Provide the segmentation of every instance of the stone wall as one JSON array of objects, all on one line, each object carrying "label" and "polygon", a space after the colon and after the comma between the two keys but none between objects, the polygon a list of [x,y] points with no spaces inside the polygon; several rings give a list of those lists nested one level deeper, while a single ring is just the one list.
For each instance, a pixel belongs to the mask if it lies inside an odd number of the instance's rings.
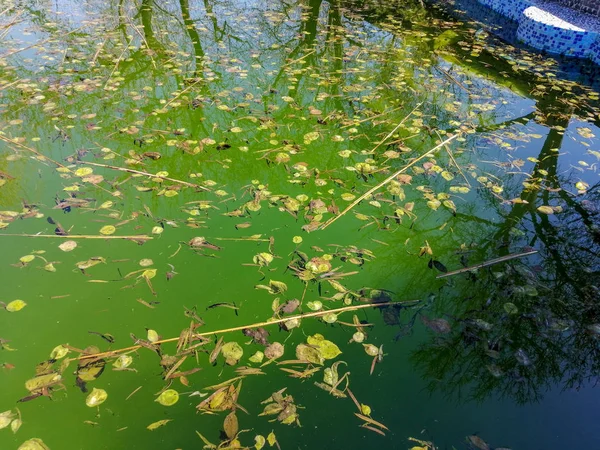
[{"label": "stone wall", "polygon": [[549,0],[555,3],[557,3],[570,8],[575,9],[594,16],[600,17],[600,0]]}]

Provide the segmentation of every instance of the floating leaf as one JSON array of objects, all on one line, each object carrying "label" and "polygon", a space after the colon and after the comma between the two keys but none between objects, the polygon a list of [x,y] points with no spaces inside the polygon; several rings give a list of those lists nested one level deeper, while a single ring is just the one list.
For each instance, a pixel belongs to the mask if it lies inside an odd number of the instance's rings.
[{"label": "floating leaf", "polygon": [[10,312],[17,312],[24,308],[27,304],[22,300],[16,300],[9,302],[5,307],[6,310]]},{"label": "floating leaf", "polygon": [[156,330],[151,329],[147,329],[147,339],[152,343],[157,342],[160,338]]},{"label": "floating leaf", "polygon": [[86,405],[89,407],[93,407],[98,406],[106,400],[108,395],[106,391],[102,389],[93,388],[92,392],[87,396],[86,401]]},{"label": "floating leaf", "polygon": [[148,258],[145,258],[139,261],[139,265],[142,267],[148,267],[153,265],[154,264],[153,260]]},{"label": "floating leaf", "polygon": [[18,450],[50,450],[41,439],[37,438],[32,438],[22,443],[18,448]]},{"label": "floating leaf", "polygon": [[540,206],[536,209],[540,212],[544,214],[550,215],[554,213],[554,209],[553,208],[549,206],[543,205],[544,206]]},{"label": "floating leaf", "polygon": [[107,226],[102,227],[99,232],[103,235],[111,235],[115,233],[116,229],[114,226],[110,225],[105,225]]},{"label": "floating leaf", "polygon": [[60,359],[67,355],[69,352],[69,350],[63,346],[61,345],[57,345],[52,351],[50,355],[51,360],[52,359]]},{"label": "floating leaf", "polygon": [[254,256],[253,259],[254,264],[256,264],[260,266],[267,266],[272,262],[274,258],[273,255],[267,252],[263,252]]},{"label": "floating leaf", "polygon": [[171,406],[178,402],[179,398],[179,394],[176,390],[172,389],[168,389],[164,391],[163,391],[155,401],[164,406]]},{"label": "floating leaf", "polygon": [[293,243],[296,244],[300,244],[303,240],[304,239],[300,236],[294,236],[292,239]]},{"label": "floating leaf", "polygon": [[298,360],[307,361],[312,363],[321,365],[324,361],[324,359],[321,355],[318,349],[305,344],[299,344],[296,348],[296,357]]},{"label": "floating leaf", "polygon": [[356,343],[361,343],[364,341],[365,337],[364,333],[359,331],[358,331],[354,333],[352,337],[353,341],[358,342]]},{"label": "floating leaf", "polygon": [[157,272],[157,269],[147,269],[145,270],[144,270],[141,276],[149,280],[155,277]]},{"label": "floating leaf", "polygon": [[76,176],[83,177],[89,175],[93,173],[93,169],[89,167],[83,167],[78,169],[74,172]]},{"label": "floating leaf", "polygon": [[275,434],[272,432],[271,431],[267,437],[267,441],[271,447],[275,445],[277,441]]},{"label": "floating leaf", "polygon": [[0,414],[0,430],[5,428],[9,426],[13,420],[14,414],[13,412],[9,410]]},{"label": "floating leaf", "polygon": [[266,443],[266,439],[261,435],[257,435],[256,437],[255,435],[255,446],[254,446],[256,450],[260,450],[264,447]]},{"label": "floating leaf", "polygon": [[227,415],[224,420],[223,428],[227,437],[231,440],[235,438],[239,430],[238,420],[234,410]]},{"label": "floating leaf", "polygon": [[32,262],[35,258],[35,256],[33,255],[26,255],[22,257],[21,256],[20,261],[25,264]]},{"label": "floating leaf", "polygon": [[317,347],[322,357],[327,360],[335,358],[342,353],[335,343],[325,339],[321,334],[316,334],[308,337],[307,340],[308,344]]},{"label": "floating leaf", "polygon": [[226,359],[227,364],[231,365],[235,365],[239,361],[243,355],[243,350],[240,345],[236,342],[229,342],[224,344],[222,348],[221,352]]},{"label": "floating leaf", "polygon": [[249,359],[249,361],[256,363],[261,363],[263,360],[265,356],[263,352],[259,351],[256,351]]},{"label": "floating leaf", "polygon": [[379,348],[372,344],[363,344],[365,352],[370,356],[372,356],[374,357],[379,355]]},{"label": "floating leaf", "polygon": [[284,347],[281,343],[277,342],[275,342],[271,344],[265,349],[264,354],[268,359],[275,359],[281,357],[284,353]]},{"label": "floating leaf", "polygon": [[314,300],[316,301],[311,301],[307,303],[307,307],[312,310],[315,311],[321,310],[323,306],[322,302],[318,300]]},{"label": "floating leaf", "polygon": [[117,369],[122,369],[126,368],[133,363],[133,359],[130,355],[122,354],[114,361],[113,366]]},{"label": "floating leaf", "polygon": [[162,420],[161,420],[154,422],[147,426],[147,429],[152,431],[167,424],[168,423],[174,419],[164,419]]},{"label": "floating leaf", "polygon": [[61,250],[65,252],[69,252],[75,249],[78,245],[76,241],[71,240],[63,242],[59,246],[60,250]]},{"label": "floating leaf", "polygon": [[19,430],[22,425],[22,420],[19,418],[17,418],[13,420],[10,425],[11,426],[11,430],[14,434],[15,433]]},{"label": "floating leaf", "polygon": [[367,405],[361,403],[360,405],[361,413],[366,416],[370,416],[371,414],[371,408]]},{"label": "floating leaf", "polygon": [[330,313],[323,315],[322,318],[324,322],[329,323],[331,324],[336,322],[337,320],[337,315],[333,313]]},{"label": "floating leaf", "polygon": [[508,302],[503,305],[505,311],[509,314],[514,314],[518,313],[518,309],[516,305],[514,303]]}]

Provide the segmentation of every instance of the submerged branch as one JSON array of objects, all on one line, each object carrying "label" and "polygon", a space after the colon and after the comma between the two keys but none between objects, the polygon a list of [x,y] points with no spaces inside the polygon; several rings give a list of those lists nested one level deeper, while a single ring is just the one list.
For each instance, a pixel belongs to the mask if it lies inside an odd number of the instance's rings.
[{"label": "submerged branch", "polygon": [[23,237],[55,238],[66,239],[117,239],[136,240],[141,241],[152,240],[153,237],[145,235],[115,236],[117,235],[56,235],[34,234],[10,234],[0,233],[0,236]]},{"label": "submerged branch", "polygon": [[80,164],[88,165],[110,169],[130,173],[142,175],[167,180],[172,182],[199,189],[206,191],[210,191],[208,188],[195,184],[181,180],[175,179],[170,177],[162,176],[150,173],[127,168],[96,163],[88,162],[80,162]]},{"label": "submerged branch", "polygon": [[537,249],[521,253],[508,255],[496,258],[473,266],[467,267],[450,272],[449,272],[436,276],[437,279],[444,278],[466,272],[489,266],[502,262],[518,258],[532,255],[538,253]]}]

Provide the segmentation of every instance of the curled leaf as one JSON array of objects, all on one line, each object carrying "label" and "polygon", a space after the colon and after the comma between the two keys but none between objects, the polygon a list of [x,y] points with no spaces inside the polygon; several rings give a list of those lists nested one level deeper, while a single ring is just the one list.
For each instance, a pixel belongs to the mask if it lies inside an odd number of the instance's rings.
[{"label": "curled leaf", "polygon": [[102,389],[94,388],[91,392],[86,399],[86,405],[89,407],[93,407],[98,406],[106,400],[108,395],[106,391]]}]

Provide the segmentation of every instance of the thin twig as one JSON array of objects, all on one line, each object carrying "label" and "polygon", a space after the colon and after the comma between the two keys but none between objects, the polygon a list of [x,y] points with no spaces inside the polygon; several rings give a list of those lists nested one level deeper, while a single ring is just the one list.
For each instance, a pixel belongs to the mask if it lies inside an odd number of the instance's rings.
[{"label": "thin twig", "polygon": [[315,50],[312,50],[301,57],[291,61],[290,62],[283,65],[282,68],[293,64],[300,61],[314,53],[315,53]]},{"label": "thin twig", "polygon": [[220,238],[216,237],[218,238],[214,238],[215,240],[226,241],[247,241],[266,242],[270,242],[270,239],[260,238],[251,237],[231,238]]},{"label": "thin twig", "polygon": [[436,278],[437,279],[443,278],[470,271],[489,266],[506,261],[514,259],[532,255],[538,253],[537,249],[521,253],[508,255],[500,257],[469,267],[464,268],[450,272],[438,275]]},{"label": "thin twig", "polygon": [[[469,187],[471,187],[471,185],[467,178],[461,169],[454,157],[450,149],[446,144],[444,147],[448,155],[455,166]],[[438,131],[436,129],[436,135],[437,133],[439,139],[441,140],[442,138]]]},{"label": "thin twig", "polygon": [[[38,46],[42,45],[54,39],[57,39],[53,36],[41,41],[20,49],[17,49],[13,51],[3,55],[0,55],[0,59],[2,59],[32,48]],[[80,30],[85,27],[85,25],[80,27],[65,34],[61,35],[61,40],[62,40],[67,36]]]},{"label": "thin twig", "polygon": [[412,111],[410,111],[408,115],[404,117],[392,131],[382,140],[372,149],[370,153],[374,152],[374,151],[386,142],[405,122],[422,104],[423,103],[418,103]]},{"label": "thin twig", "polygon": [[162,109],[165,109],[172,103],[186,92],[188,91],[196,85],[205,80],[202,78],[197,81],[193,83],[189,86],[183,90],[172,99],[165,104]]},{"label": "thin twig", "polygon": [[[414,300],[409,301],[395,302],[371,303],[342,307],[337,309],[325,310],[291,316],[280,319],[272,320],[241,326],[213,331],[193,334],[189,339],[193,339],[227,333],[246,329],[263,327],[277,324],[297,319],[299,320],[307,318],[322,316],[328,314],[338,314],[349,311],[353,311],[367,308],[380,307],[403,304],[404,303],[414,302]],[[100,358],[112,356],[125,352],[136,350],[142,348],[142,345],[135,345],[126,348],[118,349],[100,353],[81,355],[76,358],[70,358],[70,361],[82,360],[96,358]],[[151,343],[154,345],[179,341],[180,337],[176,337],[161,340]]]},{"label": "thin twig", "polygon": [[367,117],[360,120],[347,125],[342,126],[341,129],[342,129],[355,126],[364,122],[372,120],[382,116],[393,112],[398,110],[402,108],[402,106],[400,106],[387,111],[385,111],[376,115]]},{"label": "thin twig", "polygon": [[172,178],[132,169],[109,165],[89,162],[80,161],[79,164],[88,165],[110,169],[130,173],[148,176],[151,177],[158,178],[185,185],[207,191],[211,191],[209,189],[203,186]]},{"label": "thin twig", "polygon": [[157,68],[156,63],[154,59],[151,54],[152,50],[145,38],[144,36],[139,30],[127,15],[127,19],[129,23],[140,37],[148,50],[148,56],[150,57],[152,64],[155,69]]},{"label": "thin twig", "polygon": [[132,41],[132,38],[127,44],[122,52],[119,56],[115,64],[115,65],[110,73],[104,86],[104,90],[107,87],[109,82],[112,77],[112,76],[117,69],[119,65],[121,60],[125,53],[129,48],[130,45]]},{"label": "thin twig", "polygon": [[106,235],[55,235],[33,234],[10,234],[0,233],[0,236],[23,237],[32,237],[47,238],[70,239],[116,239],[139,240],[152,240],[153,237],[145,235],[132,235],[126,236]]},{"label": "thin twig", "polygon": [[20,148],[28,151],[33,153],[43,160],[46,160],[64,169],[67,169],[70,173],[70,169],[58,162],[42,154],[34,149],[0,135],[0,140],[16,146]]},{"label": "thin twig", "polygon": [[455,134],[433,148],[412,161],[377,185],[370,189],[354,201],[343,211],[339,214],[331,218],[323,224],[320,228],[322,230],[326,228],[341,217],[343,216],[367,197],[372,194],[380,188],[389,183],[399,175],[423,159],[428,157],[440,148],[455,139],[459,134]]}]

